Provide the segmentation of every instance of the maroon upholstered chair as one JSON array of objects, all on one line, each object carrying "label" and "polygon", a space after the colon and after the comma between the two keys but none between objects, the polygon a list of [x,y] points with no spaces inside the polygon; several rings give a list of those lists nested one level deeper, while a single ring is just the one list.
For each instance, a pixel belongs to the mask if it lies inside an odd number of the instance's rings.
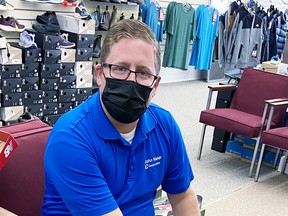
[{"label": "maroon upholstered chair", "polygon": [[[265,100],[280,98],[288,98],[288,76],[285,76],[277,74],[249,68],[245,68],[243,72],[241,79],[237,87],[229,85],[229,89],[234,88],[236,89],[229,108],[220,108],[210,109],[210,103],[213,92],[228,88],[224,85],[215,87],[210,87],[206,110],[201,111],[200,117],[200,121],[203,125],[198,154],[197,158],[200,160],[206,128],[207,125],[209,125],[226,131],[238,134],[251,138],[257,138],[256,147],[255,149],[258,149],[261,133],[266,123],[265,119],[267,114],[268,104],[265,105]],[[284,117],[285,109],[283,108],[276,108],[272,119],[271,128],[280,126]],[[256,150],[254,153],[249,172],[249,176],[251,178],[256,157]]]},{"label": "maroon upholstered chair", "polygon": [[[284,164],[286,164],[288,153],[288,126],[284,127],[274,128],[270,129],[270,125],[269,123],[267,127],[262,133],[261,139],[262,145],[256,172],[255,178],[255,182],[257,182],[259,178],[259,175],[263,158],[264,153],[266,145],[267,145],[281,149],[286,151],[285,159]],[[278,102],[274,102],[270,103],[271,109],[270,114],[271,112],[270,116],[272,116],[274,111],[275,107],[288,107],[288,97],[287,100]],[[284,172],[285,168],[285,166],[283,166],[281,172]],[[276,154],[276,159],[277,161],[278,154]],[[268,120],[268,124],[269,122],[269,118]]]},{"label": "maroon upholstered chair", "polygon": [[25,122],[18,123],[8,126],[0,127],[0,131],[8,132],[13,135],[14,138],[18,144],[18,147],[13,151],[6,164],[0,172],[0,207],[6,209],[15,214],[23,216],[34,216],[41,215],[41,210],[44,191],[44,165],[43,160],[46,141],[51,129],[51,127],[39,120],[32,120]]}]

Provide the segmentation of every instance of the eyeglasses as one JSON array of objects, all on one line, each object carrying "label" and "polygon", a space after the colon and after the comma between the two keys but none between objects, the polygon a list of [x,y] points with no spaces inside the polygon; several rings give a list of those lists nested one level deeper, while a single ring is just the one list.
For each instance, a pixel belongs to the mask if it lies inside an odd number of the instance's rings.
[{"label": "eyeglasses", "polygon": [[122,80],[127,80],[131,73],[134,73],[135,75],[135,79],[137,83],[144,86],[151,87],[154,83],[157,78],[158,77],[154,75],[144,71],[133,71],[123,66],[115,65],[114,64],[102,63],[102,67],[108,67],[109,69],[110,75],[113,79],[114,78]]}]

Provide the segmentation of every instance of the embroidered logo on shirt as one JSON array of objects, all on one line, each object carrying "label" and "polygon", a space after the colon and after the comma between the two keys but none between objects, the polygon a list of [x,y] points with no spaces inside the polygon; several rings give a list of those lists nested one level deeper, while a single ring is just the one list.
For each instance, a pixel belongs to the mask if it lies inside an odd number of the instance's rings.
[{"label": "embroidered logo on shirt", "polygon": [[145,160],[145,169],[148,169],[158,165],[160,165],[162,157],[163,156],[158,156],[148,159]]}]

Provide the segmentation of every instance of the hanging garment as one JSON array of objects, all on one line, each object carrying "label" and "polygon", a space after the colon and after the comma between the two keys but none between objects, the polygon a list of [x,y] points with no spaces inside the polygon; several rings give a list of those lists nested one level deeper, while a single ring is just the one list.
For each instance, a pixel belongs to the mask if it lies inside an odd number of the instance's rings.
[{"label": "hanging garment", "polygon": [[227,11],[219,17],[219,27],[218,44],[218,60],[219,68],[223,68],[225,65],[225,54],[227,49],[228,37],[228,32],[227,28],[228,24],[228,11]]},{"label": "hanging garment", "polygon": [[195,9],[189,4],[183,5],[185,4],[176,3],[169,15],[169,19],[165,25],[165,30],[167,35],[166,38],[169,37],[168,42],[169,47],[165,45],[165,49],[164,54],[162,65],[164,67],[172,67],[181,69],[186,70],[188,69],[189,56],[189,52],[190,42],[194,40],[195,35],[196,23],[196,18]]},{"label": "hanging garment", "polygon": [[192,52],[190,60],[189,65],[195,66],[195,70],[209,70],[211,67],[213,53],[215,40],[218,35],[219,14],[218,10],[213,7],[207,5],[203,5],[198,7],[196,11],[197,17],[197,22],[196,37],[192,47]]},{"label": "hanging garment", "polygon": [[230,65],[234,50],[234,46],[239,26],[240,21],[247,15],[249,14],[248,10],[243,6],[235,10],[234,15],[235,13],[235,19],[232,25],[229,36],[228,35],[227,49],[225,55],[225,68],[232,68],[235,67]]},{"label": "hanging garment", "polygon": [[159,20],[159,10],[161,9],[160,5],[156,2],[154,2],[154,3],[149,0],[145,0],[144,3],[145,4],[140,5],[140,9],[142,12],[142,21],[150,27],[150,28],[153,32],[158,42],[161,42],[163,38],[163,26],[163,22]]},{"label": "hanging garment", "polygon": [[254,14],[248,14],[241,20],[238,29],[236,37],[233,55],[231,59],[231,66],[238,68],[254,67],[260,64],[261,56],[261,52],[263,40],[263,26],[262,19],[258,15]]},{"label": "hanging garment", "polygon": [[166,14],[163,27],[163,32],[167,33],[166,34],[166,36],[165,47],[163,57],[162,66],[165,67],[168,65],[168,59],[171,57],[169,56],[174,54],[169,52],[173,52],[174,51],[169,48],[171,45],[171,41],[172,35],[168,34],[167,31],[168,27],[168,23],[173,12],[174,6],[178,5],[177,4],[177,2],[170,2],[166,10]]},{"label": "hanging garment", "polygon": [[285,41],[286,43],[286,37],[287,25],[286,18],[283,13],[284,12],[280,12],[276,19],[276,35],[277,49],[277,53],[280,58],[284,51]]}]

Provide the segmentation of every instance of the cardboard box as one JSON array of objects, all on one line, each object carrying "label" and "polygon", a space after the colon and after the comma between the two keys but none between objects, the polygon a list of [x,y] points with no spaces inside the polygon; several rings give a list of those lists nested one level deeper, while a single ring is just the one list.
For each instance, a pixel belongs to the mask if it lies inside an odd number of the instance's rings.
[{"label": "cardboard box", "polygon": [[4,65],[0,64],[1,72],[1,79],[18,78],[20,77],[21,69],[22,64],[21,66],[21,64],[9,65]]},{"label": "cardboard box", "polygon": [[68,40],[75,43],[77,49],[78,48],[93,48],[94,36],[94,34],[78,34],[66,31],[61,31],[62,33],[67,34],[68,34]]},{"label": "cardboard box", "polygon": [[95,21],[91,19],[92,20],[84,20],[77,18],[74,17],[70,15],[57,14],[57,19],[61,30],[62,30],[78,34],[93,34],[94,36],[95,30]]},{"label": "cardboard box", "polygon": [[0,172],[5,165],[9,159],[12,154],[18,146],[18,144],[11,134],[0,130]]},{"label": "cardboard box", "polygon": [[43,120],[50,124],[50,125],[54,125],[59,118],[60,118],[62,114],[57,114],[55,115],[44,115]]},{"label": "cardboard box", "polygon": [[74,66],[75,75],[89,75],[93,74],[92,68],[93,64],[91,61],[77,61],[79,62],[75,62],[75,68]]},{"label": "cardboard box", "polygon": [[[5,49],[1,49],[0,52],[0,64],[22,64],[22,50],[18,48],[14,47],[10,46],[12,45],[7,44],[8,47]],[[9,53],[8,51],[9,49]]]},{"label": "cardboard box", "polygon": [[265,61],[267,62],[262,62],[262,65],[261,65],[264,71],[280,74],[284,75],[288,75],[287,69],[288,65],[288,64],[281,63],[275,64],[274,64],[269,61]]},{"label": "cardboard box", "polygon": [[67,62],[73,63],[75,62],[76,50],[77,49],[61,49],[61,62],[64,63],[69,63]]},{"label": "cardboard box", "polygon": [[15,93],[9,93],[3,94],[3,97],[1,99],[1,105],[4,107],[16,106],[20,106],[23,105],[22,94],[22,92],[19,92]]},{"label": "cardboard box", "polygon": [[47,34],[40,33],[32,29],[27,29],[28,33],[36,35],[35,36],[35,41],[38,46],[38,48],[45,50],[49,50],[58,49],[60,48],[60,37],[59,35],[55,35]]},{"label": "cardboard box", "polygon": [[1,120],[6,121],[8,121],[17,120],[20,115],[22,115],[24,110],[23,107],[24,106],[12,106],[10,107],[4,107],[0,108],[0,114]]},{"label": "cardboard box", "polygon": [[22,64],[21,67],[21,72],[20,77],[38,77],[39,75],[39,63],[31,63],[27,64]]},{"label": "cardboard box", "polygon": [[76,88],[87,88],[92,87],[93,83],[93,75],[77,75],[76,82]]},{"label": "cardboard box", "polygon": [[18,43],[12,42],[11,45],[12,46],[22,50],[22,62],[25,64],[33,63],[37,62],[41,62],[42,60],[42,49],[40,48],[25,48],[19,45]]},{"label": "cardboard box", "polygon": [[[276,153],[271,151],[267,151],[266,148],[263,156],[262,164],[267,166],[272,167],[274,166],[274,162],[276,155]],[[244,145],[243,148],[241,156],[241,160],[246,162],[251,163],[253,156],[254,150],[249,148],[246,148]],[[260,154],[260,150],[258,150],[256,157],[256,162],[258,162]],[[281,152],[278,156],[276,163],[277,164],[279,164],[280,160],[281,155],[282,156]]]},{"label": "cardboard box", "polygon": [[239,142],[235,141],[231,140],[233,141],[228,141],[227,144],[225,154],[229,155],[234,157],[241,158],[241,156],[243,148],[243,144]]}]

